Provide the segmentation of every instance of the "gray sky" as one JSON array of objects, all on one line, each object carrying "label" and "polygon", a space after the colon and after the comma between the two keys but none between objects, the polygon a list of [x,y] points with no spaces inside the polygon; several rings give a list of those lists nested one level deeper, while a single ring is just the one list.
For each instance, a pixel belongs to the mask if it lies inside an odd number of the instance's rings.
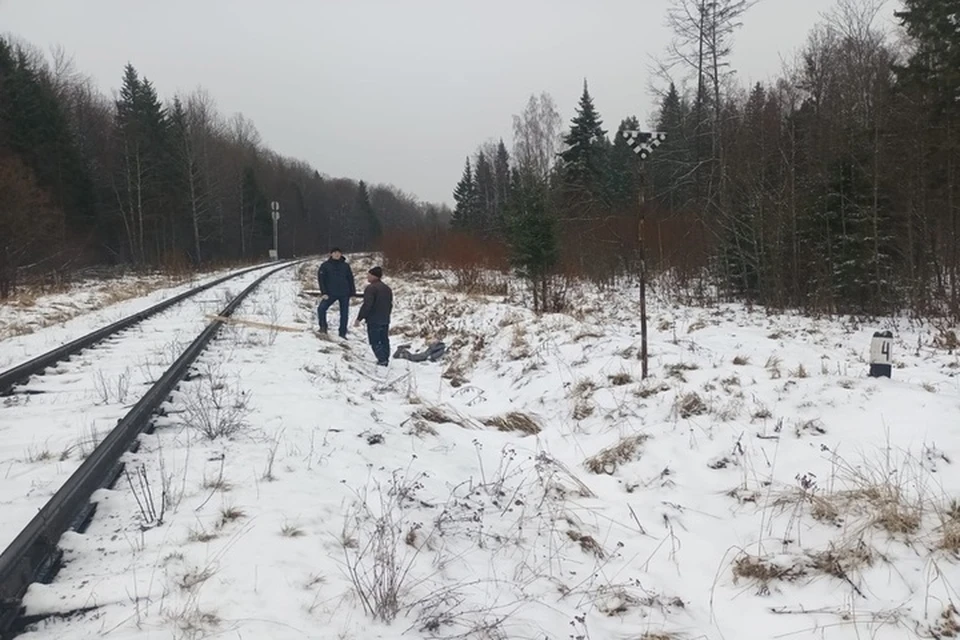
[{"label": "gray sky", "polygon": [[[671,37],[664,24],[667,0],[55,0],[0,0],[0,32],[9,32],[44,48],[60,43],[73,56],[78,67],[108,92],[119,87],[123,65],[129,60],[156,85],[164,99],[202,84],[214,95],[223,114],[240,111],[254,120],[266,143],[281,154],[305,159],[324,173],[393,184],[424,199],[449,202],[465,156],[488,138],[503,137],[510,146],[513,114],[520,112],[531,92],[551,92],[565,120],[570,120],[585,76],[608,129],[614,129],[622,118],[635,113],[644,121],[652,105],[648,76],[649,56],[661,54]],[[820,16],[835,0],[764,0],[749,13],[735,43],[734,62],[743,82],[769,79],[781,69],[783,57],[792,57]]]}]

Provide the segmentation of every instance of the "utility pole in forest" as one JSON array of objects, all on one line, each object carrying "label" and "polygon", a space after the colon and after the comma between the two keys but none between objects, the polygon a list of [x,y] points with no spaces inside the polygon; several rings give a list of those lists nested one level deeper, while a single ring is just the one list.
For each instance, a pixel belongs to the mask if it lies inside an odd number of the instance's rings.
[{"label": "utility pole in forest", "polygon": [[644,226],[645,218],[645,199],[644,192],[645,180],[644,163],[652,153],[666,139],[666,134],[661,132],[644,132],[636,130],[623,130],[622,136],[628,145],[637,155],[641,163],[641,169],[640,182],[638,186],[638,230],[640,273],[641,358],[642,364],[642,379],[646,379],[648,375],[648,335],[646,305],[646,289],[647,281]]}]

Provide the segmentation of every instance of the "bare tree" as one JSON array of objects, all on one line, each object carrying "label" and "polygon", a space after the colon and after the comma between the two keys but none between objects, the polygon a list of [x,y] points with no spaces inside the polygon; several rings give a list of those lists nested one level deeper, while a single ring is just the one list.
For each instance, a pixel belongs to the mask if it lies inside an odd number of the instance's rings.
[{"label": "bare tree", "polygon": [[516,165],[523,173],[534,176],[543,181],[547,180],[554,165],[556,156],[561,146],[562,120],[553,98],[545,91],[538,96],[532,94],[522,114],[513,116],[514,142],[514,158]]},{"label": "bare tree", "polygon": [[246,213],[249,203],[244,202],[243,173],[246,165],[253,160],[261,146],[261,137],[252,121],[241,114],[236,113],[230,123],[231,141],[240,149],[239,161],[235,169],[236,184],[238,193],[239,215],[240,251],[241,257],[246,255],[249,242],[249,228],[245,223]]}]

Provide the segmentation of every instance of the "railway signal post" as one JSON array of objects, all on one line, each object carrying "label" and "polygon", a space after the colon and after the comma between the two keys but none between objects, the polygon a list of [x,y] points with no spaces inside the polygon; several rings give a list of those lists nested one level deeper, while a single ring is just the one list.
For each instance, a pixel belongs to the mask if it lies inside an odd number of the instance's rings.
[{"label": "railway signal post", "polygon": [[270,252],[270,260],[278,260],[278,222],[280,218],[280,203],[274,200],[271,204],[271,213],[273,224],[273,248]]},{"label": "railway signal post", "polygon": [[638,228],[640,275],[641,357],[643,379],[648,378],[648,335],[646,305],[646,289],[647,279],[645,253],[645,246],[644,225],[645,211],[643,163],[666,138],[666,134],[661,132],[644,132],[636,130],[623,130],[622,136],[629,147],[634,151],[641,163],[641,180],[638,189]]}]

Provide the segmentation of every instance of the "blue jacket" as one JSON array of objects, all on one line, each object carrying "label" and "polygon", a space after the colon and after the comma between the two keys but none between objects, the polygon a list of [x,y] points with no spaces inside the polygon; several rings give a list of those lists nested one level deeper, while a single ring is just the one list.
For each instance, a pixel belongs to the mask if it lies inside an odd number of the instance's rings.
[{"label": "blue jacket", "polygon": [[339,260],[329,259],[323,262],[318,271],[318,282],[321,293],[332,298],[342,298],[356,295],[356,287],[353,272],[345,258],[341,257]]}]

